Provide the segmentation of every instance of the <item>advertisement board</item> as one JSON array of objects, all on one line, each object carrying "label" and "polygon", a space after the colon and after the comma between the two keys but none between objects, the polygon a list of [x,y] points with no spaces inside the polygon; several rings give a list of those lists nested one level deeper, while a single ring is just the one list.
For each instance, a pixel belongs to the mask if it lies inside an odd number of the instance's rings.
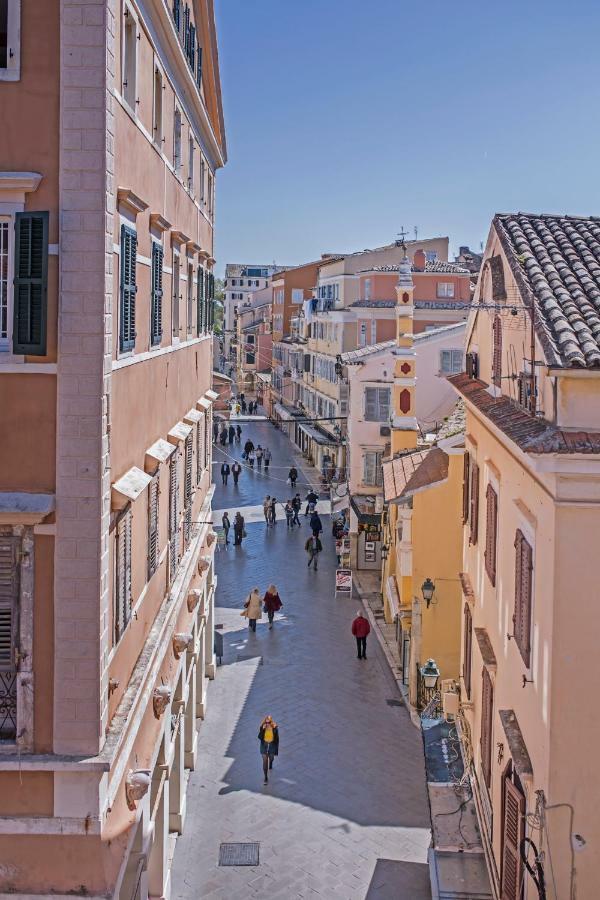
[{"label": "advertisement board", "polygon": [[347,568],[336,569],[335,582],[335,594],[345,595],[350,597],[352,593],[352,570]]}]

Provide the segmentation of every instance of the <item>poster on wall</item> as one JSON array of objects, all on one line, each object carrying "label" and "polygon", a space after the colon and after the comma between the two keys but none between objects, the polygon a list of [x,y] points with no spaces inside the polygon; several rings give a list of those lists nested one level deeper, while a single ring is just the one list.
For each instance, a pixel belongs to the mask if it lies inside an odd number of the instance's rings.
[{"label": "poster on wall", "polygon": [[341,568],[336,569],[335,582],[335,595],[342,595],[351,596],[352,592],[352,571],[348,568]]},{"label": "poster on wall", "polygon": [[365,550],[365,561],[368,562],[375,562],[376,560],[376,554],[374,550]]}]

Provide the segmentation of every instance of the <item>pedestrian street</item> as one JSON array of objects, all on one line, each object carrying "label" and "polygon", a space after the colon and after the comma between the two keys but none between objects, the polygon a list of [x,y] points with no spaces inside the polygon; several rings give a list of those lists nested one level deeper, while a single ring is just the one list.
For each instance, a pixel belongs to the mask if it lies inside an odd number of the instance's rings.
[{"label": "pedestrian street", "polygon": [[[248,533],[241,546],[219,546],[217,553],[216,623],[223,626],[224,658],[211,685],[206,718],[199,728],[198,762],[189,779],[186,828],[176,844],[172,874],[172,897],[178,900],[306,897],[420,900],[430,897],[427,851],[430,838],[421,735],[411,722],[373,633],[367,639],[367,660],[358,660],[350,626],[361,601],[333,597],[335,558],[330,517],[321,510],[323,550],[317,572],[308,569],[304,544],[310,532],[302,507],[300,528],[288,530],[280,507],[277,524],[267,527],[262,516],[262,498],[268,493],[285,502],[292,489],[285,483],[290,465],[295,464],[300,473],[298,487],[303,500],[310,480],[287,437],[267,422],[243,423],[242,444],[224,448],[239,460],[246,438],[271,448],[273,456],[269,476],[244,469],[238,486],[220,484],[221,447],[214,447],[214,522],[220,526],[221,510],[242,511]],[[264,613],[253,635],[240,614],[249,591],[257,586],[262,596],[270,583],[275,583],[283,604],[270,631]],[[265,787],[257,737],[260,721],[270,713],[279,727],[280,749]],[[257,866],[218,866],[220,844],[259,841],[260,858]]]}]

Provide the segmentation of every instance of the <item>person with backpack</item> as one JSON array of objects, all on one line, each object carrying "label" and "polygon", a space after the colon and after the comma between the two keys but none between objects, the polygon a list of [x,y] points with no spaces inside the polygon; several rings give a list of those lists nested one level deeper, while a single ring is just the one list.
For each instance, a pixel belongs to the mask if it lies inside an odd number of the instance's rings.
[{"label": "person with backpack", "polygon": [[305,550],[309,557],[307,566],[310,568],[311,564],[313,565],[315,571],[317,571],[318,565],[318,556],[322,549],[322,544],[319,537],[312,534],[305,543]]}]

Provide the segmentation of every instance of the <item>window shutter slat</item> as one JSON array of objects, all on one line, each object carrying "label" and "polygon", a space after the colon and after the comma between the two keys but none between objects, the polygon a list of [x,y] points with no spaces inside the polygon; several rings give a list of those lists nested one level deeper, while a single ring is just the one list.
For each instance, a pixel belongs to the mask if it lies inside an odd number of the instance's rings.
[{"label": "window shutter slat", "polygon": [[159,344],[162,339],[162,308],[163,286],[163,266],[164,252],[162,246],[156,242],[152,242],[152,249],[151,297],[151,341],[153,345]]},{"label": "window shutter slat", "polygon": [[201,87],[202,79],[202,47],[198,43],[197,50],[197,58],[196,81],[199,89]]},{"label": "window shutter slat", "polygon": [[481,755],[481,766],[486,785],[489,789],[491,782],[491,760],[492,738],[493,716],[493,689],[490,676],[486,668],[482,669],[482,694],[480,747]]},{"label": "window shutter slat", "polygon": [[158,566],[159,550],[159,482],[158,477],[155,477],[149,486],[149,498],[148,523],[149,527],[148,536],[148,578],[152,577]]},{"label": "window shutter slat", "polygon": [[136,278],[137,236],[135,231],[124,224],[121,228],[120,290],[120,350],[124,351],[135,348],[135,297],[137,289]]},{"label": "window shutter slat", "polygon": [[479,468],[476,462],[472,462],[471,469],[471,486],[470,509],[470,543],[474,545],[477,543],[478,535],[479,496]]},{"label": "window shutter slat", "polygon": [[130,509],[123,513],[117,523],[116,534],[115,596],[114,611],[115,640],[118,641],[122,635],[129,621],[131,613],[132,587],[131,576],[132,540],[132,515]]},{"label": "window shutter slat", "polygon": [[0,672],[9,673],[16,671],[15,658],[15,650],[17,642],[17,627],[19,591],[18,547],[20,542],[17,537],[9,536],[0,536]]},{"label": "window shutter slat", "polygon": [[171,457],[170,470],[169,497],[169,580],[172,581],[176,571],[178,560],[178,533],[179,511],[179,481],[178,477],[179,451],[175,451]]},{"label": "window shutter slat", "polygon": [[467,698],[470,699],[471,695],[471,681],[472,659],[472,618],[469,606],[465,603],[464,612],[464,633],[463,656],[463,677]]},{"label": "window shutter slat", "polygon": [[529,668],[531,655],[531,630],[532,594],[533,551],[520,529],[518,529],[515,538],[515,606],[513,618],[514,626],[513,633],[525,665]]},{"label": "window shutter slat", "polygon": [[492,372],[492,378],[493,382],[497,387],[501,387],[502,359],[502,322],[500,316],[496,315],[493,322],[493,349]]},{"label": "window shutter slat", "polygon": [[497,531],[497,495],[491,484],[488,484],[486,491],[486,543],[484,556],[486,570],[491,582],[495,587],[496,573],[496,553]]},{"label": "window shutter slat", "polygon": [[13,340],[13,352],[36,356],[46,356],[47,332],[48,243],[49,212],[16,212],[15,219],[14,302]]},{"label": "window shutter slat", "polygon": [[521,893],[522,867],[520,852],[520,846],[525,834],[524,822],[525,808],[524,797],[507,776],[504,780],[504,795],[502,841],[502,866],[501,877],[502,891],[501,896],[502,900],[520,900]]},{"label": "window shutter slat", "polygon": [[468,452],[465,452],[463,460],[463,524],[467,523],[469,516],[469,506],[470,456]]}]

